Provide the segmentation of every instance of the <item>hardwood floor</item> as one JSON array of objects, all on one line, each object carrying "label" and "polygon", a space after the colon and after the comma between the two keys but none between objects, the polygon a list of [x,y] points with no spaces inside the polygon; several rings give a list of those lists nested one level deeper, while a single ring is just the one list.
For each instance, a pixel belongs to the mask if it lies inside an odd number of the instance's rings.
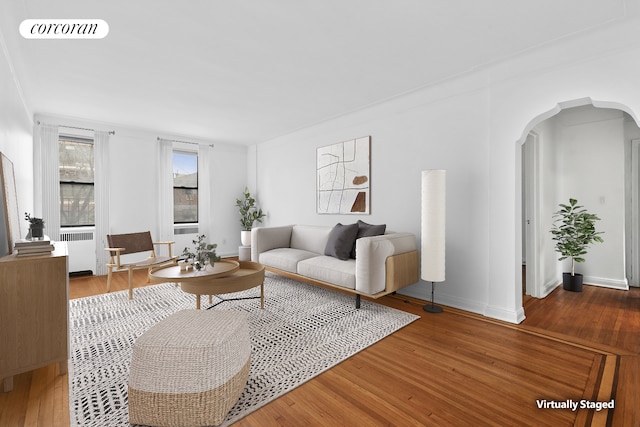
[{"label": "hardwood floor", "polygon": [[[640,288],[628,292],[585,286],[583,293],[570,293],[558,289],[545,299],[527,299],[525,304],[526,320],[520,325],[508,324],[446,307],[444,313],[435,315],[422,311],[422,302],[397,295],[383,298],[377,302],[421,315],[420,319],[237,422],[237,426],[364,425],[456,425],[547,425],[552,426],[591,425],[640,426],[640,414],[637,409],[640,398]],[[67,375],[59,376],[53,365],[14,377],[14,391],[0,394],[0,426],[69,426]],[[614,411],[539,409],[536,400],[552,401],[581,400],[615,401]],[[106,286],[106,277],[70,278],[70,298],[76,298],[103,293]],[[117,290],[127,289],[126,274],[115,274],[112,286]],[[144,270],[136,273],[137,283],[144,283]]]}]

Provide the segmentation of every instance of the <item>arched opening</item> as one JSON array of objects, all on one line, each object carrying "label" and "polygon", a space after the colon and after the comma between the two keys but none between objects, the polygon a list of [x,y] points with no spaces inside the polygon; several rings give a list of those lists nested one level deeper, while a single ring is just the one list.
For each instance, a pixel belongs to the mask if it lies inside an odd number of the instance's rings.
[{"label": "arched opening", "polygon": [[527,296],[541,298],[549,294],[561,282],[561,273],[567,270],[566,262],[559,262],[550,233],[553,212],[557,211],[559,203],[567,203],[570,197],[575,198],[590,211],[599,215],[598,229],[604,232],[605,243],[591,246],[584,262],[577,267],[584,275],[586,284],[621,289],[639,285],[640,267],[639,209],[640,129],[633,113],[623,105],[593,101],[587,97],[579,100],[558,104],[556,108],[540,115],[530,122],[518,143],[521,162],[521,185],[519,189],[522,211],[521,223],[523,275],[523,299]]}]

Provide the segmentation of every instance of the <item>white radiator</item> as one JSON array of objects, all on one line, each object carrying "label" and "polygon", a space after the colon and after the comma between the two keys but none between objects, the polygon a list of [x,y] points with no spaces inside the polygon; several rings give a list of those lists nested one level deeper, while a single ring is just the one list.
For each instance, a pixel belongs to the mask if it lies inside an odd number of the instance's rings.
[{"label": "white radiator", "polygon": [[70,274],[94,274],[96,270],[96,260],[94,234],[93,230],[66,230],[62,229],[59,240],[67,242],[69,257],[69,270]]}]

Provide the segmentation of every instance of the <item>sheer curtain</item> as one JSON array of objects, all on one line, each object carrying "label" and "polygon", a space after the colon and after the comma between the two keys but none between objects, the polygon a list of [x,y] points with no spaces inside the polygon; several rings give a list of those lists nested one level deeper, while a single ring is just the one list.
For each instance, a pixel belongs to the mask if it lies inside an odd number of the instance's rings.
[{"label": "sheer curtain", "polygon": [[199,234],[206,234],[208,242],[213,242],[214,238],[213,231],[213,223],[211,201],[211,191],[212,187],[211,170],[213,150],[209,145],[198,145],[198,226]]},{"label": "sheer curtain", "polygon": [[159,228],[160,233],[158,237],[153,240],[162,241],[174,241],[174,232],[173,227],[174,223],[173,200],[173,170],[172,166],[173,152],[173,144],[171,140],[159,138],[158,179],[158,196]]},{"label": "sheer curtain", "polygon": [[60,239],[60,197],[59,174],[59,131],[57,125],[41,124],[36,124],[34,144],[34,192],[35,212],[31,212],[32,216],[42,217],[45,222],[45,234],[55,241]]},{"label": "sheer curtain", "polygon": [[108,247],[106,236],[109,232],[109,210],[110,194],[108,174],[109,168],[109,132],[101,131],[95,131],[94,138],[94,189],[95,211],[95,233],[96,267],[96,275],[103,275],[107,274],[106,264],[108,260],[108,255],[104,248]]}]

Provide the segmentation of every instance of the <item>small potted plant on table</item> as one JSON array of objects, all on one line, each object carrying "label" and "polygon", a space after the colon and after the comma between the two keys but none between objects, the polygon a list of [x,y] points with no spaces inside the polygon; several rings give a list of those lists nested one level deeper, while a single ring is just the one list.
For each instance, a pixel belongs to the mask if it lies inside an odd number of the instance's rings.
[{"label": "small potted plant on table", "polygon": [[587,247],[596,242],[604,242],[600,236],[603,232],[596,231],[595,226],[595,222],[600,219],[597,215],[589,213],[583,206],[578,205],[577,199],[569,198],[569,205],[563,204],[559,205],[561,209],[554,213],[553,217],[555,218],[551,232],[553,236],[552,240],[556,241],[555,250],[561,255],[559,259],[561,261],[571,257],[571,273],[567,272],[563,273],[563,287],[565,290],[578,292],[582,291],[583,275],[575,273],[575,262],[585,262],[583,255],[587,254]]},{"label": "small potted plant on table", "polygon": [[43,219],[41,218],[32,217],[30,214],[25,212],[25,218],[29,223],[29,231],[26,239],[37,240],[42,240],[44,237],[44,225],[45,223]]},{"label": "small potted plant on table", "polygon": [[240,199],[241,198],[236,199],[236,206],[239,208],[240,220],[242,226],[241,235],[241,241],[244,246],[251,246],[251,229],[255,221],[262,222],[262,219],[265,215],[262,210],[255,206],[256,200],[251,195],[248,189],[246,186],[243,194],[244,198]]},{"label": "small potted plant on table", "polygon": [[182,254],[187,260],[193,262],[193,266],[196,270],[200,270],[206,268],[207,263],[213,267],[215,261],[220,261],[220,257],[216,253],[217,244],[209,244],[205,242],[206,235],[199,235],[196,240],[191,241],[195,247],[193,252],[188,248],[185,247]]}]

